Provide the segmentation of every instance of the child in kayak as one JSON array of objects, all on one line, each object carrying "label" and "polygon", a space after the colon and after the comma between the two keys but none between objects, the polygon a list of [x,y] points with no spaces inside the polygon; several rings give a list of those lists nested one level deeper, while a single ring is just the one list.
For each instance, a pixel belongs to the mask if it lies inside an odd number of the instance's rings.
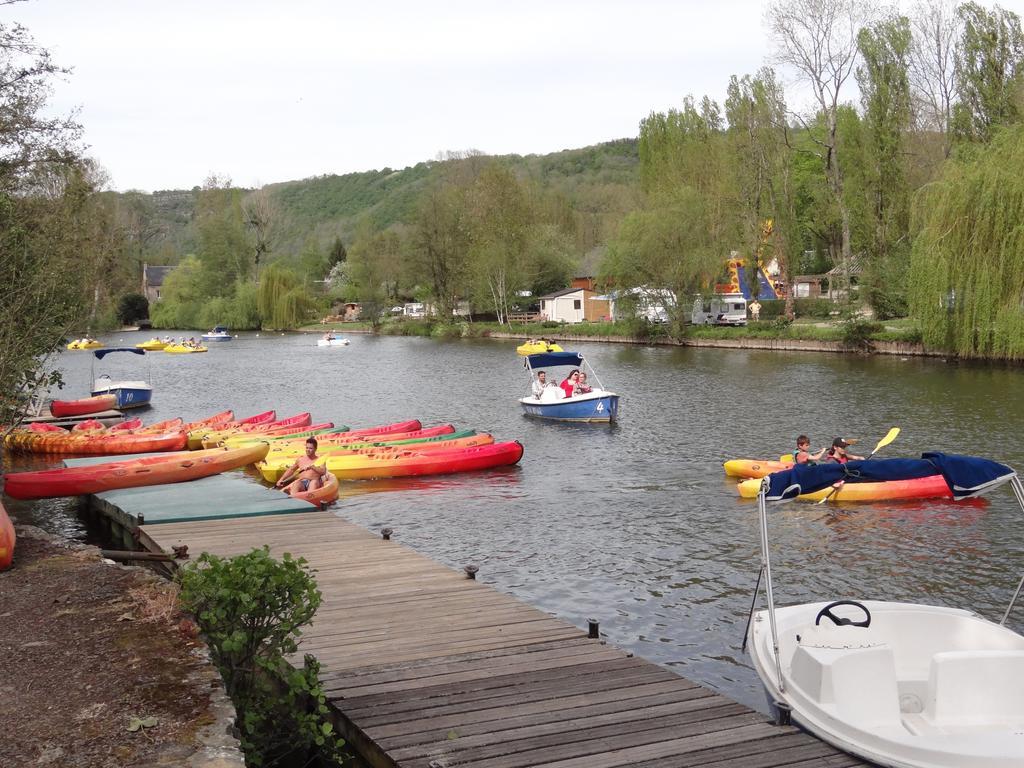
[{"label": "child in kayak", "polygon": [[799,464],[813,464],[821,460],[821,459],[827,448],[823,448],[814,454],[810,454],[810,439],[805,435],[801,435],[797,437],[796,446],[796,450],[794,453],[794,463]]}]

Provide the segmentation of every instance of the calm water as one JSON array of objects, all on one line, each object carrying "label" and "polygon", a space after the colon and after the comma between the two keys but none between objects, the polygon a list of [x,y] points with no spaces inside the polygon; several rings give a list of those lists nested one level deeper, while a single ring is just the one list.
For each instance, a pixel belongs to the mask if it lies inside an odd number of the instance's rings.
[{"label": "calm water", "polygon": [[[772,457],[789,450],[798,432],[811,434],[815,449],[836,435],[859,437],[865,454],[892,425],[903,433],[881,455],[914,456],[925,450],[976,453],[1024,468],[1024,388],[1020,371],[956,366],[941,361],[748,351],[650,348],[605,344],[581,345],[605,384],[622,395],[621,422],[617,427],[544,423],[523,418],[515,399],[526,392],[528,379],[511,341],[452,341],[353,335],[350,347],[318,349],[313,336],[247,335],[200,355],[114,356],[96,364],[96,373],[147,377],[156,389],[146,420],[201,417],[230,406],[243,416],[274,406],[282,416],[310,409],[316,419],[363,427],[408,418],[492,431],[498,439],[519,439],[527,450],[518,468],[437,479],[348,484],[336,513],[371,530],[390,525],[399,541],[454,568],[477,562],[481,580],[582,627],[593,616],[610,641],[761,709],[760,683],[739,648],[759,563],[755,504],[739,500],[720,463],[733,457]],[[1019,575],[1024,526],[1009,490],[999,490],[988,502],[819,506],[794,503],[772,507],[773,565],[779,602],[848,598],[915,600],[973,608],[998,621]],[[83,536],[70,501],[11,507],[48,528]],[[62,357],[69,398],[87,393],[91,355],[67,352]],[[149,336],[141,333],[110,336],[105,342],[133,344]],[[1013,624],[1024,627],[1024,607]]]}]

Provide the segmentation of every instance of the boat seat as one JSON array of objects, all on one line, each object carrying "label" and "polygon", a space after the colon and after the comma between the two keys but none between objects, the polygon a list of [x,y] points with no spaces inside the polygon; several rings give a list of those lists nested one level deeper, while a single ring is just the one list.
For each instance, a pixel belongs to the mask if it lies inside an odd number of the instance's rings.
[{"label": "boat seat", "polygon": [[901,722],[900,703],[893,650],[887,645],[872,645],[851,648],[806,646],[801,644],[794,652],[791,663],[791,676],[793,683],[821,705],[832,709],[838,718],[865,728],[896,726]]},{"label": "boat seat", "polygon": [[946,651],[935,653],[932,657],[922,718],[940,727],[999,723],[1024,725],[1024,650],[978,650],[974,651]]}]

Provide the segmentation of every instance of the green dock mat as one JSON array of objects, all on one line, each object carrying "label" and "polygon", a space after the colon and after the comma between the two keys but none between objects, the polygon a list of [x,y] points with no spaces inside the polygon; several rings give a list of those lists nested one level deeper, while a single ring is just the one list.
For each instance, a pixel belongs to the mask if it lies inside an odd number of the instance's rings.
[{"label": "green dock mat", "polygon": [[[95,498],[118,508],[121,512],[134,518],[138,524],[149,524],[249,517],[314,511],[318,508],[307,502],[291,498],[278,490],[263,486],[254,478],[237,469],[222,474],[187,482],[122,489],[95,494]],[[153,454],[139,454],[128,456],[106,456],[64,460],[65,467],[86,466],[113,461],[130,459]]]}]

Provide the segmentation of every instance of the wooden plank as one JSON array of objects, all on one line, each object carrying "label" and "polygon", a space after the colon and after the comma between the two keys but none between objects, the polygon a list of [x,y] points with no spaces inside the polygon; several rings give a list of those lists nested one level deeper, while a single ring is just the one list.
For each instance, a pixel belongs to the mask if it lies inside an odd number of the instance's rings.
[{"label": "wooden plank", "polygon": [[742,765],[757,768],[861,765],[858,761],[797,730],[772,726],[762,716],[708,689],[621,650],[586,637],[582,629],[531,607],[459,572],[327,512],[312,509],[300,515],[277,514],[249,520],[197,519],[143,527],[141,538],[160,550],[185,543],[194,557],[205,550],[222,557],[244,553],[268,544],[272,553],[305,558],[325,598],[312,624],[306,628],[292,663],[300,664],[303,653],[313,652],[322,663],[322,682],[345,736],[362,747],[374,767],[471,765],[481,768],[521,768],[538,765],[566,768],[614,768],[627,765],[654,768]]}]

